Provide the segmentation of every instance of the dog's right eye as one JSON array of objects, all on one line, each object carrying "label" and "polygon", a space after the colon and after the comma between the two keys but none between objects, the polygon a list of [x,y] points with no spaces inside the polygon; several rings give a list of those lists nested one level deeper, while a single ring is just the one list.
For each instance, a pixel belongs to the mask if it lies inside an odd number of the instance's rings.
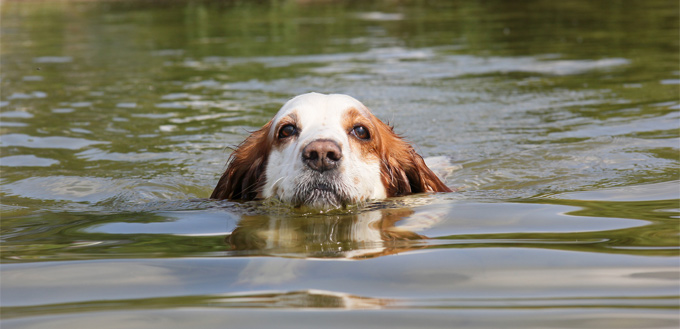
[{"label": "dog's right eye", "polygon": [[287,125],[282,126],[280,130],[279,131],[278,138],[280,139],[290,137],[296,134],[297,130],[295,126],[291,124],[287,124]]}]

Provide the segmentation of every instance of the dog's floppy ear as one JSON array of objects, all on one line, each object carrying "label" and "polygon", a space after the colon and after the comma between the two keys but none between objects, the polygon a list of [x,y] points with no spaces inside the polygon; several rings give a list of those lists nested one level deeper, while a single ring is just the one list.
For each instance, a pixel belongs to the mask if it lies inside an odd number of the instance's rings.
[{"label": "dog's floppy ear", "polygon": [[272,124],[271,120],[260,129],[254,132],[234,150],[229,159],[227,168],[218,182],[210,198],[215,199],[246,200],[253,200],[257,198],[262,186],[265,182],[265,172],[269,154],[271,149],[271,143],[268,139],[269,130]]},{"label": "dog's floppy ear", "polygon": [[380,131],[379,135],[381,139],[380,143],[382,157],[381,162],[381,170],[382,180],[387,192],[387,197],[397,196],[401,196],[413,193],[434,192],[449,192],[453,191],[449,188],[428,168],[423,159],[408,142],[394,132],[392,128],[376,118],[378,121],[377,127]]}]

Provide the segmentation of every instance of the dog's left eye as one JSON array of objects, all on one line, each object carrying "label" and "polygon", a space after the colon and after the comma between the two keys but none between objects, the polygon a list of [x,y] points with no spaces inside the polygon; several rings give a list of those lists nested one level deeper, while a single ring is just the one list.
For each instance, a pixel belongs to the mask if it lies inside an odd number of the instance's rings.
[{"label": "dog's left eye", "polygon": [[355,126],[352,131],[351,134],[358,138],[362,140],[366,140],[370,139],[370,135],[368,130],[366,127],[362,126]]},{"label": "dog's left eye", "polygon": [[281,128],[279,131],[278,138],[286,138],[292,136],[297,133],[297,129],[295,126],[291,124],[287,124],[282,127]]}]

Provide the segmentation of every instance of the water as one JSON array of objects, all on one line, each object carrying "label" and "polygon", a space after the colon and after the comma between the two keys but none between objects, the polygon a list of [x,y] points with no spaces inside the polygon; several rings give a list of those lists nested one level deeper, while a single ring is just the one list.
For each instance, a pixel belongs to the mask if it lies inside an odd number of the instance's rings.
[{"label": "water", "polygon": [[[2,326],[9,328],[72,328],[301,327],[544,328],[548,327],[675,328],[679,326],[680,264],[678,255],[680,60],[677,1],[642,2],[536,1],[530,3],[443,1],[428,5],[420,2],[250,2],[6,1],[2,3],[0,155],[2,194]],[[207,201],[232,147],[269,120],[287,98],[309,91],[345,93],[358,98],[409,140],[456,192],[377,201],[362,207],[320,214],[259,202]]]}]

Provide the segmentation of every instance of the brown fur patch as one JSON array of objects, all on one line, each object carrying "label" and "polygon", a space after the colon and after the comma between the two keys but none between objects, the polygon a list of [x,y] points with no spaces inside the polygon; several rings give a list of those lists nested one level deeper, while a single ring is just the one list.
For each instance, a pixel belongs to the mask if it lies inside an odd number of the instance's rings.
[{"label": "brown fur patch", "polygon": [[257,198],[260,191],[265,182],[265,174],[268,157],[271,151],[272,143],[269,138],[269,131],[273,122],[270,121],[260,129],[254,132],[232,152],[228,161],[228,166],[218,182],[211,196],[211,199],[252,200]]},{"label": "brown fur patch", "polygon": [[426,165],[423,159],[408,142],[394,132],[392,128],[371,114],[372,120],[377,130],[375,141],[375,147],[378,152],[381,163],[381,178],[386,189],[388,197],[407,195],[412,193],[435,192],[452,192]]}]

